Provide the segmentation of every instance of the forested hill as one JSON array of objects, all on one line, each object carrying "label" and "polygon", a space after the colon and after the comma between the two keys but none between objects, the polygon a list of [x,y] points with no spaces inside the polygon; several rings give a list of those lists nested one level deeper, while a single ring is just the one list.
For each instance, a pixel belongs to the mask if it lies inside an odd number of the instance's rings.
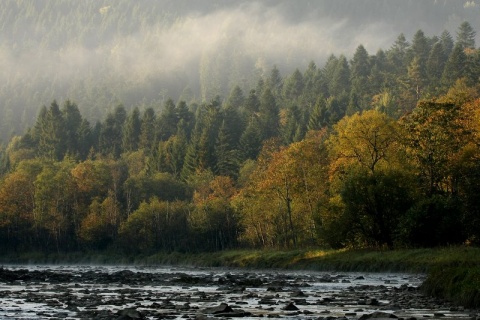
[{"label": "forested hill", "polygon": [[200,0],[196,1],[118,0],[4,0],[0,5],[0,138],[6,143],[14,134],[21,135],[34,123],[42,105],[48,105],[55,99],[62,101],[69,99],[76,102],[85,118],[90,121],[102,119],[117,106],[123,104],[128,111],[137,106],[142,110],[151,107],[159,112],[168,98],[200,103],[212,100],[217,94],[225,99],[236,84],[246,93],[276,65],[283,75],[291,74],[297,67],[304,72],[311,60],[322,68],[330,55],[346,55],[348,62],[361,43],[371,55],[381,49],[387,51],[401,32],[405,34],[406,41],[411,42],[416,32],[421,29],[428,39],[447,30],[455,38],[458,25],[467,20],[475,30],[480,30],[479,1],[449,0],[400,1],[380,0],[309,1],[220,1]]},{"label": "forested hill", "polygon": [[166,98],[163,103],[139,107],[118,105],[93,122],[74,100],[53,100],[41,108],[34,122],[24,134],[13,137],[5,148],[0,148],[0,252],[41,250],[45,251],[110,250],[138,253],[217,250],[232,248],[377,247],[423,247],[456,244],[480,245],[480,50],[476,48],[476,30],[466,21],[458,25],[453,34],[441,30],[430,36],[418,29],[409,41],[401,32],[388,47],[371,53],[361,44],[354,49],[351,59],[340,53],[330,55],[321,66],[311,60],[306,67],[283,73],[275,66],[232,87],[226,96],[217,95],[205,101]]}]

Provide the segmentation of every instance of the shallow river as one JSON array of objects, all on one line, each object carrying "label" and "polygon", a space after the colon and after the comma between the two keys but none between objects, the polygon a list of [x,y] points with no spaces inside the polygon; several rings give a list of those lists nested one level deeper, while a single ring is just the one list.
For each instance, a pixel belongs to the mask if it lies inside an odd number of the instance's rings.
[{"label": "shallow river", "polygon": [[406,319],[474,319],[479,315],[476,310],[468,310],[450,305],[446,302],[423,296],[418,289],[425,275],[389,273],[343,273],[202,269],[151,267],[68,266],[4,266],[0,271],[0,319],[207,319],[215,317],[242,317],[246,319],[262,317],[300,319],[358,319],[395,317]]}]

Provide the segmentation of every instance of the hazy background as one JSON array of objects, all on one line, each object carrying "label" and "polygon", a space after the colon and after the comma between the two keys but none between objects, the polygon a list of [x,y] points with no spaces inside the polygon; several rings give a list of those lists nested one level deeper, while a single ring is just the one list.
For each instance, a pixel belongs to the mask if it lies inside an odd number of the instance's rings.
[{"label": "hazy background", "polygon": [[233,86],[238,84],[246,91],[255,86],[258,78],[268,73],[275,64],[284,76],[298,67],[302,71],[311,60],[322,68],[327,56],[345,54],[349,59],[358,45],[363,44],[371,55],[381,48],[387,51],[401,32],[410,41],[417,30],[422,29],[427,36],[439,35],[446,29],[455,37],[458,26],[466,20],[478,31],[476,44],[480,43],[480,1],[450,0],[316,0],[217,1],[194,0],[1,0],[0,6],[0,139],[6,141],[12,134],[22,134],[26,127],[32,124],[41,106],[50,104],[54,98],[61,103],[68,98],[77,103],[85,116],[91,121],[99,120],[116,105],[123,104],[126,108],[152,106],[159,110],[167,97],[202,102],[218,95],[225,97]]}]

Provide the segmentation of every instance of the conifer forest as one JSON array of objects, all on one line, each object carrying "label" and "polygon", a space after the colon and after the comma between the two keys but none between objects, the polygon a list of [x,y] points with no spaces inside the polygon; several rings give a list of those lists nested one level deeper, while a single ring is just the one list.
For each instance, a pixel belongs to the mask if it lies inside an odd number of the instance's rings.
[{"label": "conifer forest", "polygon": [[[173,57],[194,55],[186,43],[199,47],[196,37],[166,36],[166,30],[181,29],[212,12],[217,21],[227,12],[235,12],[239,24],[247,22],[241,12],[267,11],[262,17],[267,20],[274,14],[264,9],[270,5],[289,15],[275,23],[295,25],[316,6],[327,13],[335,30],[334,20],[350,10],[346,32],[354,32],[363,20],[353,14],[360,4],[377,8],[364,17],[390,11],[404,19],[396,1],[299,1],[274,1],[238,6],[236,1],[98,1],[8,0],[0,4],[0,65],[2,70],[0,90],[0,252],[75,252],[85,250],[110,250],[127,253],[196,252],[243,248],[297,249],[302,248],[408,248],[463,244],[480,245],[480,50],[478,46],[480,3],[473,1],[401,1],[416,12],[410,18],[425,22],[424,27],[407,29],[421,24],[400,25],[392,38],[366,37],[346,38],[350,48],[340,43],[314,55],[328,41],[308,38],[285,44],[291,53],[284,53],[279,42],[269,43],[270,54],[260,55],[243,34],[226,35],[196,57],[174,62]],[[435,14],[456,25],[427,24]],[[225,21],[210,27],[232,29]],[[295,56],[295,47],[306,49]],[[253,31],[243,24],[245,35]],[[215,41],[205,34],[202,41]],[[161,40],[161,48],[150,46]],[[184,17],[195,10],[190,20]]]}]

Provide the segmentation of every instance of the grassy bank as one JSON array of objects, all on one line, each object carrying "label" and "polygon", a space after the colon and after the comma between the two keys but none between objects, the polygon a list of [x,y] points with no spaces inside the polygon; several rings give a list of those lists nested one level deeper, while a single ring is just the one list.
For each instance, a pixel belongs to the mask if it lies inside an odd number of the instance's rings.
[{"label": "grassy bank", "polygon": [[446,248],[397,250],[299,250],[283,251],[251,250],[237,250],[195,254],[171,253],[160,253],[149,255],[127,255],[111,252],[50,253],[51,254],[37,253],[5,254],[0,256],[0,263],[5,264],[90,264],[149,265],[181,265],[205,267],[220,267],[262,269],[284,269],[330,271],[365,271],[378,272],[382,271],[401,272],[427,272],[435,268],[450,267],[475,267],[480,266],[480,248],[466,247],[450,247]]},{"label": "grassy bank", "polygon": [[398,272],[415,272],[430,273],[422,288],[428,294],[448,299],[467,307],[480,307],[480,248],[464,247],[449,247],[447,248],[396,250],[389,251],[371,250],[302,250],[290,251],[240,250],[193,254],[171,253],[159,253],[151,255],[139,255],[131,256],[108,252],[89,252],[62,254],[25,253],[0,256],[0,263],[7,264],[74,264],[127,265],[178,265],[204,267],[218,267],[260,269],[275,269],[331,271]]}]

